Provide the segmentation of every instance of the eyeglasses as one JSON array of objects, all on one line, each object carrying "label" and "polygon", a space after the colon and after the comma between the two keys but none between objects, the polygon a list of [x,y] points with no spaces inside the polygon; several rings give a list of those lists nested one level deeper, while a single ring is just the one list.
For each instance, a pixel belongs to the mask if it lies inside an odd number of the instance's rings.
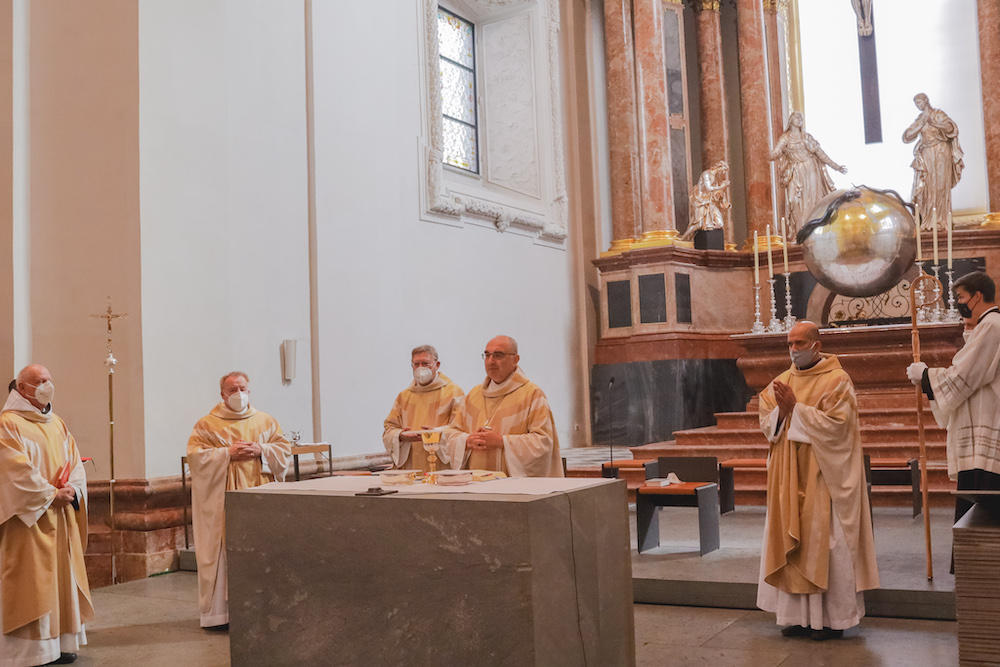
[{"label": "eyeglasses", "polygon": [[496,361],[500,362],[504,360],[507,356],[515,356],[511,354],[503,352],[484,352],[481,357],[485,360],[492,358]]}]

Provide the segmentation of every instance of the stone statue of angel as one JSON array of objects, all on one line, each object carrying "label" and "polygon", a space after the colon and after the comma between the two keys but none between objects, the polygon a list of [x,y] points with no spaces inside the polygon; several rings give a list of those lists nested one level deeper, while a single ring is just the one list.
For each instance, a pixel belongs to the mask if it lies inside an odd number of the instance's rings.
[{"label": "stone statue of angel", "polygon": [[692,219],[681,239],[686,242],[692,240],[697,231],[725,228],[731,206],[729,189],[730,185],[728,164],[724,161],[719,161],[710,168],[703,171],[691,194]]}]

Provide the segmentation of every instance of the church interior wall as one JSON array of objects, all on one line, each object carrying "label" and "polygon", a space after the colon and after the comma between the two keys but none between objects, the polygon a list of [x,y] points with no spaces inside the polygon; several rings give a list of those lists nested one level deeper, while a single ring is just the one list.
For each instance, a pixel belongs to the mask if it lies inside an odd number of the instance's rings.
[{"label": "church interior wall", "polygon": [[334,442],[337,455],[380,450],[382,423],[396,394],[410,382],[409,353],[413,346],[429,342],[439,349],[443,371],[467,391],[484,378],[481,351],[490,337],[504,332],[519,340],[522,369],[547,392],[563,447],[577,443],[584,430],[579,404],[585,391],[587,369],[579,364],[578,311],[569,250],[536,244],[530,236],[474,224],[439,224],[421,219],[418,138],[422,131],[419,51],[421,36],[417,3],[396,1],[379,13],[378,39],[373,42],[367,6],[319,4],[313,6],[316,135],[317,233],[321,397],[324,438]]},{"label": "church interior wall", "polygon": [[833,160],[848,167],[846,175],[829,170],[837,188],[860,184],[897,190],[907,201],[911,197],[913,144],[904,144],[900,138],[919,113],[912,101],[915,93],[926,92],[933,107],[943,109],[957,124],[966,167],[953,193],[954,215],[981,215],[989,211],[988,202],[976,0],[951,0],[918,4],[905,0],[886,0],[876,3],[873,9],[883,133],[883,143],[865,145],[864,139],[856,17],[835,3],[800,2],[805,129],[818,140]]},{"label": "church interior wall", "polygon": [[[312,439],[305,96],[305,46],[304,13],[302,3],[248,3],[237,0],[141,3],[138,19],[139,36],[142,257],[142,304],[146,477],[177,475],[192,425],[219,401],[218,378],[227,371],[242,370],[250,374],[252,404],[278,418],[284,430],[300,430],[304,441]],[[286,339],[297,340],[296,378],[282,383],[279,345]],[[135,317],[116,326],[121,332],[140,325]]]},{"label": "church interior wall", "polygon": [[[14,46],[0,51],[0,113],[0,287],[0,321],[14,322],[15,295],[14,276],[14,150]],[[0,327],[0,375],[12,376],[14,372],[14,330],[12,326]],[[13,45],[14,15],[10,3],[2,3],[0,9],[8,11],[0,11],[0,40]]]}]

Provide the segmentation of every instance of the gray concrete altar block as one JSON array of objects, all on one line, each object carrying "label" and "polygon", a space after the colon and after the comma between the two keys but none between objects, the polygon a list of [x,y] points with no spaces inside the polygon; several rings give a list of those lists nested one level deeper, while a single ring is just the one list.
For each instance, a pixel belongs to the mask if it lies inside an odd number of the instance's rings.
[{"label": "gray concrete altar block", "polygon": [[509,665],[513,667],[573,665],[635,665],[629,533],[625,483],[619,480],[596,481],[592,486],[548,495],[400,495],[369,497],[277,486],[272,490],[250,489],[226,494],[231,655],[232,665]]}]

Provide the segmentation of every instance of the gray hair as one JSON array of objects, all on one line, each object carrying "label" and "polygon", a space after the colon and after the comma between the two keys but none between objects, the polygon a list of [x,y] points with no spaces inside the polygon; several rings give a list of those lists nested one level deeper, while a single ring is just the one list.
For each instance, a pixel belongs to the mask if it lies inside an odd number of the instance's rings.
[{"label": "gray hair", "polygon": [[438,352],[433,346],[429,345],[419,345],[411,350],[411,358],[419,354],[429,354],[433,357],[435,361],[439,360]]},{"label": "gray hair", "polygon": [[220,391],[223,391],[226,380],[234,376],[238,377],[242,377],[248,384],[250,381],[248,376],[245,372],[239,371],[233,371],[224,375],[220,380]]},{"label": "gray hair", "polygon": [[504,339],[507,344],[509,349],[509,353],[516,355],[518,354],[518,345],[516,340],[509,336],[505,335],[496,335],[493,340],[498,339]]}]

